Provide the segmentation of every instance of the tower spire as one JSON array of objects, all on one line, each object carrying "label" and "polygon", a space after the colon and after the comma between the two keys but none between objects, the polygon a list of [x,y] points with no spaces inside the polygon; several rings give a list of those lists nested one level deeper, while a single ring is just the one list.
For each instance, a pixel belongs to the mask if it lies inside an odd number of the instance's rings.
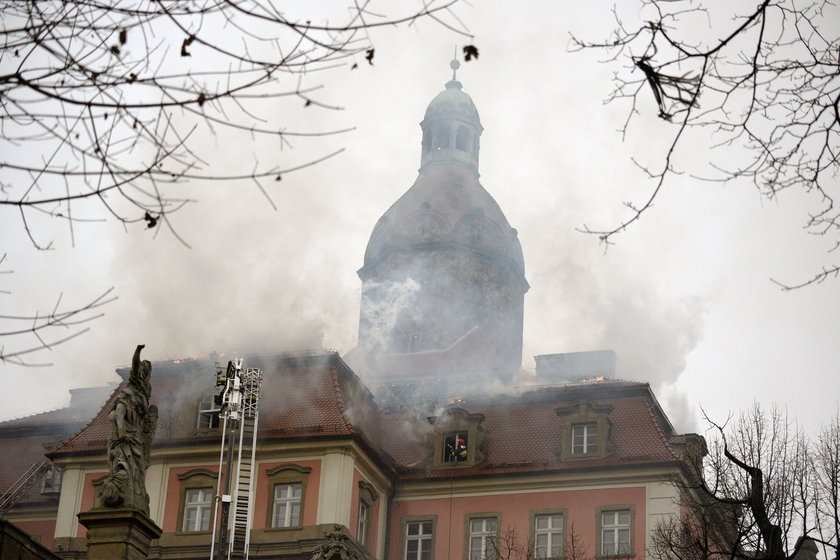
[{"label": "tower spire", "polygon": [[454,55],[452,60],[449,65],[453,72],[452,77],[452,81],[457,81],[456,73],[460,66],[460,63],[457,58],[457,46],[456,44]]}]

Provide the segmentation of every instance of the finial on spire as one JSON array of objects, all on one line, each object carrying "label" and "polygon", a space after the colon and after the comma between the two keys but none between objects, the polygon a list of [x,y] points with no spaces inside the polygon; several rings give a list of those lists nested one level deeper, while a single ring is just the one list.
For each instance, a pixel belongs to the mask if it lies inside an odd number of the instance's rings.
[{"label": "finial on spire", "polygon": [[[459,67],[460,67],[460,62],[456,59],[458,58],[454,58],[450,63],[450,65],[449,65],[453,72],[452,79],[454,81],[456,81],[456,73]],[[457,52],[457,47],[456,49],[456,54]]]}]

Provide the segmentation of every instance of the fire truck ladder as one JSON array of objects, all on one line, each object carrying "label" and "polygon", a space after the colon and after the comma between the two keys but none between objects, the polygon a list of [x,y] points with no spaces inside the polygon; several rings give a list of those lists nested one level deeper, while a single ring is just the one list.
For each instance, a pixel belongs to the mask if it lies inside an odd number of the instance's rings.
[{"label": "fire truck ladder", "polygon": [[2,518],[9,509],[14,506],[29,489],[39,480],[41,475],[49,469],[51,463],[47,459],[32,465],[14,482],[7,492],[0,496],[0,518]]},{"label": "fire truck ladder", "polygon": [[[219,397],[223,425],[219,472],[225,475],[224,487],[220,478],[217,493],[217,506],[214,511],[211,551],[210,560],[247,560],[253,512],[254,473],[260,390],[263,372],[255,368],[243,369],[241,359],[229,363],[226,370],[218,366],[217,386],[225,386]],[[216,549],[218,509],[222,505],[220,539]],[[227,468],[223,469],[227,451]]]},{"label": "fire truck ladder", "polygon": [[242,375],[242,417],[240,423],[239,441],[236,473],[237,478],[233,496],[233,521],[231,525],[230,551],[229,558],[239,560],[247,560],[253,512],[254,469],[258,421],[259,396],[262,377],[262,370],[249,368]]}]

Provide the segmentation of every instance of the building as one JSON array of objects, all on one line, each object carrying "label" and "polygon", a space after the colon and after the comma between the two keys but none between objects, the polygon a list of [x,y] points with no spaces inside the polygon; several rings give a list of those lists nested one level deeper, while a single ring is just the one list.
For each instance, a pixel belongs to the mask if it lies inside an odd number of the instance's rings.
[{"label": "building", "polygon": [[[255,468],[250,558],[308,559],[326,543],[340,542],[352,557],[394,560],[484,559],[647,557],[652,529],[662,520],[680,516],[679,493],[672,479],[686,476],[704,449],[702,437],[676,433],[647,384],[614,379],[615,354],[608,351],[538,356],[536,374],[524,383],[516,377],[521,365],[523,297],[528,288],[520,244],[498,205],[478,182],[479,137],[483,129],[474,105],[454,76],[425,112],[419,178],[374,227],[360,274],[363,285],[358,347],[344,360],[335,352],[321,351],[245,356],[247,366],[263,370]],[[221,433],[215,393],[215,369],[210,360],[177,360],[153,364],[152,399],[161,412],[146,479],[151,517],[164,531],[152,547],[150,558],[206,559],[210,554],[214,493],[220,477]],[[94,506],[97,484],[106,473],[108,411],[113,395],[90,421],[47,454],[61,474],[60,493],[43,512],[41,525],[21,526],[65,558],[85,558],[85,532],[75,515]],[[16,505],[8,519],[23,519]]]}]

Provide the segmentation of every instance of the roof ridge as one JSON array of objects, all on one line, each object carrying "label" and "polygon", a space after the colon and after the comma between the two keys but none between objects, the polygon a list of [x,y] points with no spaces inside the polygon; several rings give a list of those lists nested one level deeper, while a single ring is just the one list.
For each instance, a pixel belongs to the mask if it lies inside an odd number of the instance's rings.
[{"label": "roof ridge", "polygon": [[346,412],[345,401],[343,393],[341,389],[340,381],[338,375],[338,368],[337,368],[334,360],[331,360],[329,368],[332,382],[335,392],[337,405],[341,413],[341,417],[345,425],[345,428],[351,432],[355,432],[354,426],[351,422]]},{"label": "roof ridge", "polygon": [[62,407],[58,407],[31,413],[0,420],[0,429],[4,423],[17,421],[32,418],[36,416],[50,413],[66,409],[71,407],[69,405]]},{"label": "roof ridge", "polygon": [[113,390],[98,409],[91,417],[85,425],[68,437],[58,446],[45,455],[52,460],[52,455],[61,452],[63,448],[67,446],[89,427],[93,424],[93,423],[100,415],[107,405],[109,407],[117,392],[121,390],[128,381],[123,381],[115,386]]},{"label": "roof ridge", "polygon": [[653,422],[655,429],[662,439],[663,443],[668,451],[673,457],[673,458],[678,460],[682,458],[676,453],[670,440],[670,436],[664,432],[656,414],[654,413],[651,399],[645,398],[645,407]]}]

